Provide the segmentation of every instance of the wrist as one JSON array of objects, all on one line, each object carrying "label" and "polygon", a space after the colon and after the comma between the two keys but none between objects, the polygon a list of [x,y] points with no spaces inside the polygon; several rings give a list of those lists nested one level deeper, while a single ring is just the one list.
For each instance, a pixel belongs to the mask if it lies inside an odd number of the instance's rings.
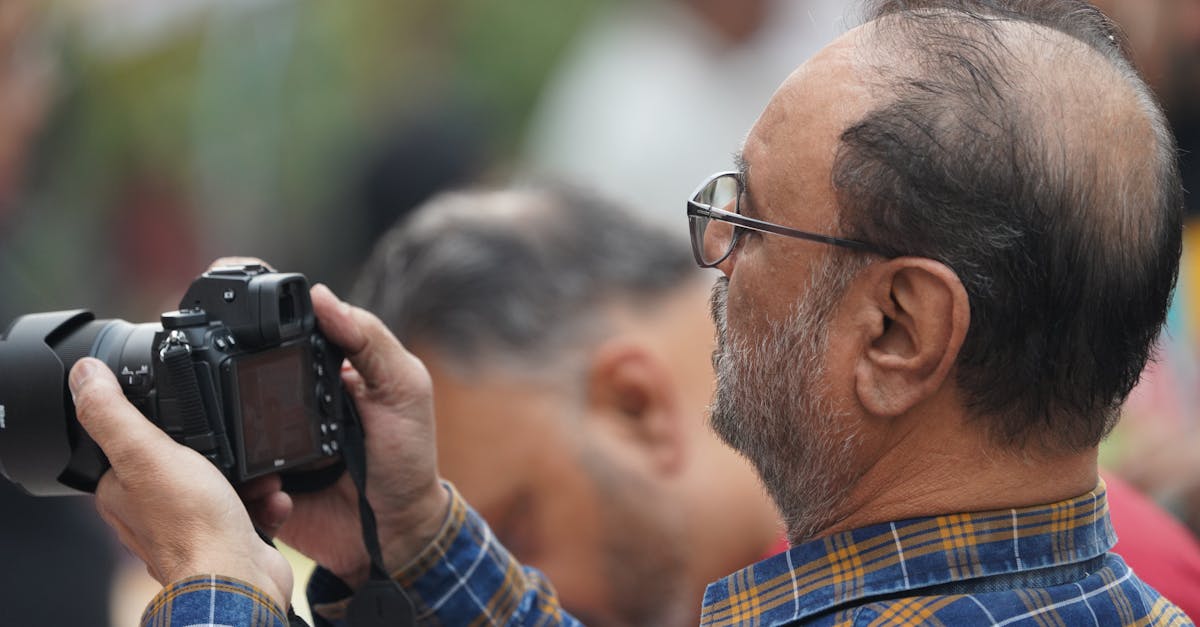
[{"label": "wrist", "polygon": [[403,568],[413,561],[430,545],[434,542],[445,523],[451,506],[451,498],[449,492],[441,485],[440,481],[435,481],[422,498],[417,501],[400,516],[381,524],[381,530],[385,528],[391,530],[385,534],[381,533],[381,548],[383,555],[385,568],[391,573]]},{"label": "wrist", "polygon": [[169,586],[172,582],[199,576],[212,576],[240,581],[252,587],[273,603],[285,614],[290,605],[292,576],[291,567],[273,547],[260,542],[262,548],[253,548],[246,556],[214,556],[208,559],[200,558],[180,566],[173,574],[169,574],[163,584]]},{"label": "wrist", "polygon": [[[434,481],[429,488],[421,490],[420,497],[407,499],[409,506],[398,512],[390,514],[376,510],[377,533],[379,537],[384,569],[390,574],[405,567],[436,539],[448,515],[450,507],[450,495],[439,481]],[[342,581],[352,590],[356,590],[364,585],[370,577],[370,557],[360,541],[354,556],[334,563],[321,563],[323,567]]]}]

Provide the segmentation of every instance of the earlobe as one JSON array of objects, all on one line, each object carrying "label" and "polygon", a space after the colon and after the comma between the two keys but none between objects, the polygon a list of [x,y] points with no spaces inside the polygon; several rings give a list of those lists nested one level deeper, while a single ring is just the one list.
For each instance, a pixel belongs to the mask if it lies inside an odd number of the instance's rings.
[{"label": "earlobe", "polygon": [[946,381],[953,367],[969,326],[969,303],[965,289],[955,273],[943,264],[926,258],[897,258],[874,267],[873,290],[868,299],[868,314],[864,314],[862,350],[855,370],[856,392],[864,408],[874,416],[896,417],[907,412],[938,392]]},{"label": "earlobe", "polygon": [[589,419],[597,422],[596,426],[614,433],[619,440],[633,445],[656,471],[669,474],[677,472],[683,465],[685,448],[679,391],[666,364],[644,346],[631,342],[613,341],[604,344],[594,352],[588,374],[588,393]]}]

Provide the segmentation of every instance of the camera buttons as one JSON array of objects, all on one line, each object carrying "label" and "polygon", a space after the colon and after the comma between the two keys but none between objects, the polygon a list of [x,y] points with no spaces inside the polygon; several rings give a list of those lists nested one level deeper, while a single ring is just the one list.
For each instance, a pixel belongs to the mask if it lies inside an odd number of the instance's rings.
[{"label": "camera buttons", "polygon": [[324,382],[318,382],[315,391],[320,407],[321,413],[328,415],[332,413],[333,407],[333,399],[332,394],[328,392]]},{"label": "camera buttons", "polygon": [[213,345],[220,351],[225,351],[228,349],[232,349],[236,344],[234,337],[230,334],[226,334],[222,335],[214,334],[212,341]]}]

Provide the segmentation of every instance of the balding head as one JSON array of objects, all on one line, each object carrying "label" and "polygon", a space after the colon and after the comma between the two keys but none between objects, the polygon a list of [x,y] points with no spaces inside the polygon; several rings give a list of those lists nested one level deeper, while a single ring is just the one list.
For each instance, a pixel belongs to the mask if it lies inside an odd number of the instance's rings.
[{"label": "balding head", "polygon": [[605,332],[606,307],[621,305],[635,308],[655,305],[698,276],[682,238],[642,224],[625,210],[590,193],[562,185],[539,188],[446,193],[426,203],[382,238],[355,289],[355,300],[379,314],[401,341],[435,351],[463,371],[504,364],[532,376],[571,379],[580,349],[590,345]]},{"label": "balding head", "polygon": [[849,236],[874,243],[891,254],[930,257],[955,270],[970,297],[971,324],[957,363],[957,379],[968,405],[997,439],[1011,445],[1040,441],[1053,449],[1079,450],[1094,446],[1113,424],[1118,408],[1137,380],[1164,319],[1177,268],[1180,245],[1181,195],[1173,143],[1159,108],[1125,56],[1118,33],[1103,15],[1081,0],[998,2],[957,0],[876,2],[868,25],[861,29],[860,68],[873,93],[870,111],[843,131],[833,170],[842,230]]}]

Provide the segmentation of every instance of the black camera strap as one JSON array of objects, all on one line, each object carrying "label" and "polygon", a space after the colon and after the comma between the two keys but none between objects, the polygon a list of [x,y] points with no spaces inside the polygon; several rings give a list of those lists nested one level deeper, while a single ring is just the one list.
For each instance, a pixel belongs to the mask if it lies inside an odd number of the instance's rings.
[{"label": "black camera strap", "polygon": [[[346,620],[349,627],[405,627],[416,625],[414,604],[402,588],[391,578],[383,564],[382,553],[374,512],[366,497],[366,459],[365,440],[360,417],[352,400],[343,395],[343,404],[348,420],[338,436],[345,468],[349,473],[357,491],[363,540],[370,559],[369,579],[353,596],[347,608]],[[288,611],[289,627],[310,627],[289,607]],[[274,547],[274,541],[261,530],[256,529],[261,538]]]},{"label": "black camera strap", "polygon": [[343,460],[357,490],[363,539],[370,559],[370,576],[368,582],[355,593],[347,609],[347,623],[352,627],[404,627],[416,624],[414,605],[406,593],[392,578],[384,566],[375,515],[366,497],[367,483],[367,471],[365,441],[361,419],[353,402],[348,395],[342,395],[343,407],[349,419],[341,433],[340,438]]}]

